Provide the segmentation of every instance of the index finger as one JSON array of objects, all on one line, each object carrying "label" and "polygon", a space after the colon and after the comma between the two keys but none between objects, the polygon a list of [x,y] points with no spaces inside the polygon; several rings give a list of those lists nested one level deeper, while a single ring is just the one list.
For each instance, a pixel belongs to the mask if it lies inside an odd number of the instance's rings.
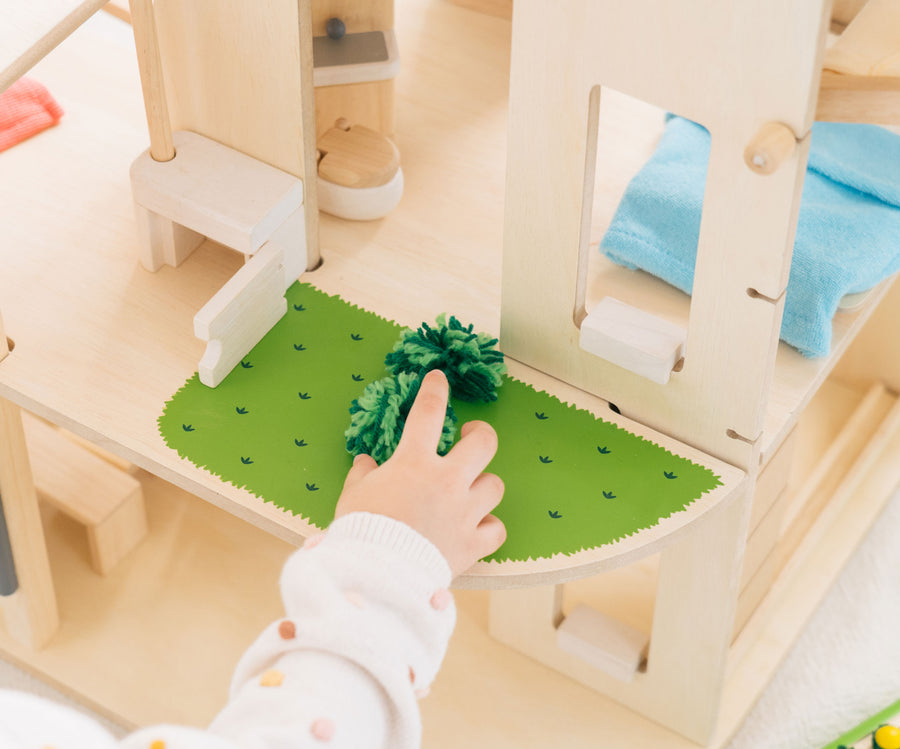
[{"label": "index finger", "polygon": [[443,430],[449,394],[449,387],[445,374],[439,370],[432,370],[425,375],[415,400],[407,416],[397,451],[424,450],[431,453],[436,453]]}]

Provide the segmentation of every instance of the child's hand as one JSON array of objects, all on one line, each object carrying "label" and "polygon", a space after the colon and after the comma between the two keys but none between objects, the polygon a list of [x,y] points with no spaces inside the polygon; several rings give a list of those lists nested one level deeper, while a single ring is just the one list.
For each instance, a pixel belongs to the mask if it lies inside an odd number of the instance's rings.
[{"label": "child's hand", "polygon": [[425,376],[414,404],[410,411],[398,446],[392,457],[379,467],[369,455],[358,455],[348,475],[336,509],[336,517],[359,511],[382,514],[403,522],[430,540],[446,558],[454,577],[463,572],[480,559],[496,551],[505,540],[507,531],[501,520],[490,513],[500,502],[504,491],[503,482],[498,476],[483,472],[497,451],[497,436],[492,427],[484,422],[476,421],[463,424],[459,441],[444,458],[436,453],[444,421],[448,396],[448,384],[443,372],[434,369]]}]

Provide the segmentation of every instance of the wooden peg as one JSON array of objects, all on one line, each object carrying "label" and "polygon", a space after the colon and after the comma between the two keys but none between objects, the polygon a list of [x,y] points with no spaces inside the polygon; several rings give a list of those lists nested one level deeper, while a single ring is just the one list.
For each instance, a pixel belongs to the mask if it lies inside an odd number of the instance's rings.
[{"label": "wooden peg", "polygon": [[792,155],[796,147],[797,139],[792,130],[784,124],[776,122],[770,122],[763,125],[747,146],[744,152],[744,160],[748,167],[757,174],[766,175],[774,173],[786,159]]},{"label": "wooden peg", "polygon": [[175,155],[172,134],[168,111],[153,3],[152,0],[129,0],[131,19],[135,41],[150,138],[150,154],[154,161],[170,161]]}]

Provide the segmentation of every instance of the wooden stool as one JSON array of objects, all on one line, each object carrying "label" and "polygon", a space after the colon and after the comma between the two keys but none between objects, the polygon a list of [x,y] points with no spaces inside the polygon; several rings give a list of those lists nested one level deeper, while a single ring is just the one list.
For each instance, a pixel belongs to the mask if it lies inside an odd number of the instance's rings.
[{"label": "wooden stool", "polygon": [[147,534],[147,521],[141,485],[134,477],[107,462],[84,447],[67,438],[63,432],[29,414],[23,414],[24,429],[36,487],[39,497],[84,526],[87,531],[92,568],[99,574],[107,575]]}]

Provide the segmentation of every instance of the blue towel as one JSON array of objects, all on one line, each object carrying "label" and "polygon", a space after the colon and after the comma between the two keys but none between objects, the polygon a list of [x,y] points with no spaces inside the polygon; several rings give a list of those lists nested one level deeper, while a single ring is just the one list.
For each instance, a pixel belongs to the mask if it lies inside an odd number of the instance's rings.
[{"label": "blue towel", "polygon": [[[808,357],[827,355],[831,347],[832,319],[844,294],[865,291],[900,269],[900,137],[882,128],[858,124],[817,123],[813,126],[808,170],[804,185],[780,337]],[[709,133],[701,126],[679,117],[670,117],[655,153],[629,185],[600,247],[611,260],[628,267],[643,269],[690,294],[692,285],[709,151]]]}]

